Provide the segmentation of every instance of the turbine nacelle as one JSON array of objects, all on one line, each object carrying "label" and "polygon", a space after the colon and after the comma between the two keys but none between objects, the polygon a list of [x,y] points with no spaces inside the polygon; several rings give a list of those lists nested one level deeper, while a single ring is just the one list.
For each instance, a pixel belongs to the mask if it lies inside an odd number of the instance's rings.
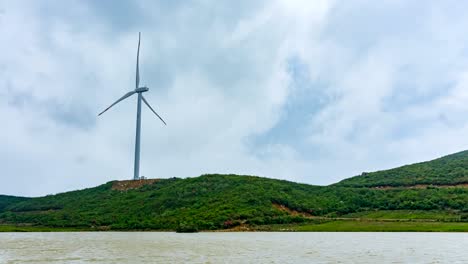
[{"label": "turbine nacelle", "polygon": [[135,91],[136,93],[140,93],[149,91],[149,88],[145,87],[138,87],[140,88],[136,88]]}]

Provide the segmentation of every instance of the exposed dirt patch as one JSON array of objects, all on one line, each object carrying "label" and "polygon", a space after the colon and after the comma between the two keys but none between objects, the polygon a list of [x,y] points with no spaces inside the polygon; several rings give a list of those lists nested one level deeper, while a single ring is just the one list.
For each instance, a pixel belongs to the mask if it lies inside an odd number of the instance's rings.
[{"label": "exposed dirt patch", "polygon": [[371,189],[385,190],[392,189],[417,189],[425,189],[429,187],[438,188],[468,188],[468,183],[461,183],[463,184],[445,185],[437,185],[421,184],[409,186],[381,186],[371,187]]},{"label": "exposed dirt patch", "polygon": [[272,203],[273,207],[281,211],[286,212],[290,215],[295,216],[301,216],[310,218],[314,217],[309,213],[303,212],[300,212],[296,210],[290,208],[284,205],[279,204],[275,203]]},{"label": "exposed dirt patch", "polygon": [[112,188],[110,189],[114,190],[125,191],[131,189],[136,189],[142,187],[142,186],[152,184],[160,180],[161,179],[141,179],[139,180],[129,180],[117,181],[113,182]]},{"label": "exposed dirt patch", "polygon": [[226,229],[214,230],[214,232],[251,232],[256,230],[246,224],[242,224],[231,228]]}]

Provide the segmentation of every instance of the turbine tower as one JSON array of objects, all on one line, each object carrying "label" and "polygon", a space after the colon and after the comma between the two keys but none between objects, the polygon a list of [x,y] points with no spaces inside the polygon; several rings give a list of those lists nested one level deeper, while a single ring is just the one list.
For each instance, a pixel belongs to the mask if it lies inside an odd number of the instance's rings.
[{"label": "turbine tower", "polygon": [[143,95],[143,93],[148,91],[150,89],[146,87],[139,87],[140,78],[139,73],[139,60],[140,42],[141,34],[139,31],[139,37],[137,53],[136,72],[136,83],[135,90],[129,92],[124,95],[119,99],[108,107],[105,110],[98,114],[98,116],[102,115],[105,112],[118,103],[131,96],[138,93],[137,102],[137,108],[136,131],[135,149],[134,170],[134,175],[133,179],[136,180],[140,179],[139,173],[140,161],[140,144],[141,122],[141,102],[143,101],[154,114],[166,125],[166,123],[150,105]]}]

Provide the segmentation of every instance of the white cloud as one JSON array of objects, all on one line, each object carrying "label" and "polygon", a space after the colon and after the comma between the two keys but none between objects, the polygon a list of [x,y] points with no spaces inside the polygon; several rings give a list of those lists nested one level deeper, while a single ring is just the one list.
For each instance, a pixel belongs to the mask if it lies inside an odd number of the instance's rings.
[{"label": "white cloud", "polygon": [[[165,128],[147,109],[143,109],[142,152],[142,175],[150,177],[188,177],[210,172],[254,174],[317,184],[329,183],[366,170],[378,169],[431,158],[465,148],[468,144],[464,137],[468,124],[463,118],[467,68],[464,41],[460,33],[468,22],[461,14],[439,3],[432,3],[422,8],[401,2],[384,2],[377,8],[372,2],[298,1],[246,1],[235,4],[208,2],[160,3],[141,1],[134,6],[124,8],[103,6],[97,2],[67,2],[67,8],[56,2],[0,2],[0,48],[4,51],[0,58],[0,118],[6,126],[0,133],[0,155],[2,168],[0,193],[23,195],[41,195],[92,186],[111,180],[132,178],[133,168],[133,148],[135,128],[135,98],[123,102],[98,119],[96,114],[133,87],[137,31],[142,31],[141,70],[142,83],[152,89],[145,96],[169,124]],[[293,56],[307,66],[309,83],[298,89],[292,86],[292,77],[288,70],[288,62]],[[311,103],[309,110],[285,111],[286,106],[294,110],[291,99],[299,94]],[[284,127],[281,123],[292,114],[304,114],[306,122],[296,127]],[[275,141],[275,129],[302,130],[302,134],[291,133],[287,142]],[[274,140],[257,145],[254,139],[262,139],[267,133]],[[312,105],[318,97],[327,97],[323,106]],[[121,15],[122,10],[130,15],[138,21]],[[407,21],[416,21],[415,25],[405,26]]]}]

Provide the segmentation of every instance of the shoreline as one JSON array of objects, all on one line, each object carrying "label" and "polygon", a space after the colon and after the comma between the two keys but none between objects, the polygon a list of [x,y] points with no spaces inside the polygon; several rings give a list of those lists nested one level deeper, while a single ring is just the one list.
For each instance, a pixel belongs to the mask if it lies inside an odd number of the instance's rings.
[{"label": "shoreline", "polygon": [[[321,223],[280,224],[276,225],[247,226],[245,225],[227,229],[207,230],[201,230],[194,232],[178,232],[181,233],[212,233],[235,232],[455,232],[464,233],[468,232],[468,222],[450,222],[432,221],[428,222],[418,221],[355,221],[334,220]],[[53,227],[25,225],[1,224],[0,227],[0,233],[7,232],[100,232],[176,232],[176,230],[137,229],[133,229],[126,230],[122,229],[73,227]]]}]

